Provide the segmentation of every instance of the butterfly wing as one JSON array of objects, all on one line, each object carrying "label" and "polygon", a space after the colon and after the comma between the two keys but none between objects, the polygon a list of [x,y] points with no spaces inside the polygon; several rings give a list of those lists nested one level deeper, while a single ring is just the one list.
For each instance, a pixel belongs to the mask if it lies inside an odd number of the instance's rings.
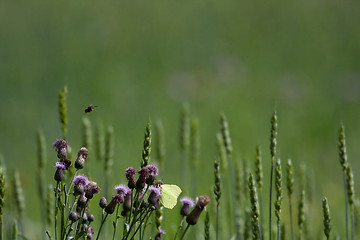
[{"label": "butterfly wing", "polygon": [[166,208],[171,209],[173,209],[177,203],[177,199],[180,194],[183,191],[176,185],[164,184],[160,187],[162,188],[162,192],[160,197],[160,201],[162,205]]}]

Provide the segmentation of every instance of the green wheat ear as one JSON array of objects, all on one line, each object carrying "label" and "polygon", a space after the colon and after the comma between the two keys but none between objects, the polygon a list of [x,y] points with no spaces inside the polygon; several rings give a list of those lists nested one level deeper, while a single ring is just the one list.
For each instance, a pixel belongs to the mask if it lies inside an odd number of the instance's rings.
[{"label": "green wheat ear", "polygon": [[44,185],[45,181],[45,173],[46,157],[47,159],[46,152],[46,143],[45,138],[42,131],[40,130],[39,129],[37,136],[38,156],[38,188],[40,199],[42,202],[45,201],[46,195],[46,186]]},{"label": "green wheat ear", "polygon": [[83,125],[83,147],[85,147],[90,151],[91,151],[93,142],[92,139],[93,138],[92,133],[91,123],[90,121],[87,117],[83,117],[82,123]]},{"label": "green wheat ear", "polygon": [[220,168],[220,161],[218,160],[216,160],[214,164],[214,175],[215,181],[213,190],[215,195],[216,203],[216,239],[218,239],[219,233],[219,209],[221,194],[221,187]]},{"label": "green wheat ear", "polygon": [[217,140],[217,145],[219,153],[220,163],[224,172],[225,171],[228,169],[227,163],[227,159],[225,146],[222,135],[219,131],[216,136]]},{"label": "green wheat ear", "polygon": [[54,211],[54,200],[53,202],[54,194],[54,188],[50,183],[47,190],[46,207],[46,222],[48,227],[52,225],[53,221]]},{"label": "green wheat ear", "polygon": [[19,215],[19,219],[21,232],[24,236],[24,227],[23,223],[25,207],[25,200],[22,187],[21,184],[19,174],[16,170],[14,173],[14,186],[16,205]]},{"label": "green wheat ear", "polygon": [[330,211],[327,198],[325,196],[322,201],[323,211],[324,221],[323,219],[324,229],[324,233],[327,238],[328,240],[329,238],[329,237],[331,229],[331,224]]},{"label": "green wheat ear", "polygon": [[205,222],[204,235],[204,239],[206,240],[210,240],[210,216],[208,211],[206,214]]},{"label": "green wheat ear", "polygon": [[279,158],[276,162],[275,173],[275,185],[277,196],[276,194],[275,209],[275,214],[277,218],[278,232],[278,240],[280,237],[280,224],[281,212],[282,194],[282,177],[281,162]]},{"label": "green wheat ear", "polygon": [[151,126],[150,122],[148,122],[145,129],[144,144],[142,155],[142,159],[141,167],[143,167],[147,166],[150,162],[151,144]]},{"label": "green wheat ear", "polygon": [[155,142],[156,149],[156,153],[159,166],[160,169],[162,169],[164,165],[165,155],[166,157],[165,138],[165,133],[162,121],[161,120],[157,120],[155,124],[155,131],[156,137],[155,139],[156,143]]},{"label": "green wheat ear", "polygon": [[250,200],[251,205],[251,209],[252,231],[252,238],[255,240],[261,239],[261,233],[260,229],[259,220],[260,215],[258,205],[258,200],[256,190],[255,182],[253,178],[253,176],[250,172],[249,177],[249,183],[248,181]]},{"label": "green wheat ear", "polygon": [[156,229],[159,229],[161,226],[163,218],[163,208],[162,206],[158,208],[155,211],[155,223]]},{"label": "green wheat ear", "polygon": [[17,237],[18,234],[17,225],[16,221],[13,222],[12,231],[12,238],[10,239],[15,240],[19,239]]},{"label": "green wheat ear", "polygon": [[194,168],[198,167],[199,163],[200,147],[199,127],[199,122],[197,118],[193,118],[191,122],[191,128],[190,135],[191,143],[190,150],[191,162],[191,167]]},{"label": "green wheat ear", "polygon": [[350,212],[353,212],[354,210],[354,199],[355,195],[354,188],[354,179],[352,170],[350,164],[348,164],[346,168],[346,174],[347,184],[348,202],[349,204]]},{"label": "green wheat ear", "polygon": [[305,218],[305,192],[306,191],[302,190],[300,196],[300,198],[298,208],[298,219],[299,235],[299,239],[301,240],[302,238],[304,228]]},{"label": "green wheat ear", "polygon": [[63,86],[65,87],[60,91],[59,96],[59,112],[61,127],[63,133],[63,137],[64,139],[66,138],[68,121],[67,116],[66,98],[68,90],[67,91],[67,86]]},{"label": "green wheat ear", "polygon": [[105,154],[105,143],[104,128],[102,124],[100,123],[99,122],[96,126],[96,150],[97,158],[99,162],[103,162]]},{"label": "green wheat ear", "polygon": [[339,132],[339,157],[340,163],[343,169],[344,173],[346,172],[346,167],[348,162],[347,159],[346,149],[345,134],[345,130],[343,125],[341,125]]},{"label": "green wheat ear", "polygon": [[259,192],[260,193],[262,192],[263,182],[263,175],[262,162],[261,149],[259,145],[256,148],[256,152],[255,169],[255,177]]}]

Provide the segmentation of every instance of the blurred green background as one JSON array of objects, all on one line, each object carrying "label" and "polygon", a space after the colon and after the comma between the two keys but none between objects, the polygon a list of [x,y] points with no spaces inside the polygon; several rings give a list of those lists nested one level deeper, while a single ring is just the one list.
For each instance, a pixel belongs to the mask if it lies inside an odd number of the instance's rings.
[{"label": "blurred green background", "polygon": [[100,106],[88,117],[94,126],[98,123],[114,126],[116,143],[115,153],[114,184],[124,182],[124,169],[129,166],[139,167],[145,126],[149,118],[154,122],[161,119],[165,128],[167,153],[163,181],[179,184],[179,121],[181,105],[185,102],[189,103],[191,116],[199,118],[201,139],[201,174],[198,178],[201,194],[210,193],[209,181],[213,181],[213,163],[217,156],[215,136],[219,128],[219,115],[224,112],[229,122],[235,155],[246,160],[253,166],[256,145],[260,144],[263,150],[265,180],[269,171],[269,152],[270,118],[275,108],[279,118],[278,156],[285,161],[290,156],[297,168],[303,161],[314,174],[317,195],[315,199],[320,207],[322,196],[327,195],[334,215],[334,229],[342,234],[343,214],[342,174],[338,159],[337,138],[340,124],[345,123],[349,159],[355,174],[356,190],[359,190],[360,174],[360,123],[360,33],[359,29],[360,5],[358,1],[317,0],[293,1],[234,1],[197,0],[187,1],[27,1],[0,1],[0,151],[5,158],[7,169],[19,169],[27,200],[27,215],[36,224],[40,218],[36,190],[36,132],[40,127],[47,137],[49,178],[52,182],[56,156],[50,145],[61,136],[57,104],[59,91],[67,84],[68,89],[69,141],[75,151],[82,145],[82,121],[84,105],[93,104]]}]

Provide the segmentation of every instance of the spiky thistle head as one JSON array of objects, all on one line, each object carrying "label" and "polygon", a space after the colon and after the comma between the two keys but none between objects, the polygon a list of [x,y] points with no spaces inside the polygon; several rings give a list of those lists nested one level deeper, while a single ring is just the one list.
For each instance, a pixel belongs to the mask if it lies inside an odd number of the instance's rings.
[{"label": "spiky thistle head", "polygon": [[203,196],[199,196],[197,199],[197,202],[193,210],[188,214],[186,218],[186,222],[190,225],[195,225],[197,222],[202,212],[210,202],[210,198],[208,196],[204,195]]},{"label": "spiky thistle head", "polygon": [[352,170],[350,164],[347,164],[346,169],[346,173],[347,187],[348,201],[350,209],[350,210],[353,214],[354,206],[355,191],[354,188],[354,179]]},{"label": "spiky thistle head", "polygon": [[275,208],[275,214],[277,218],[277,222],[280,223],[281,210],[282,196],[282,177],[281,162],[279,158],[276,162],[275,173],[275,185],[277,196],[276,195]]},{"label": "spiky thistle head", "polygon": [[263,180],[262,160],[261,153],[261,149],[259,145],[258,145],[256,149],[256,153],[255,168],[255,177],[259,192],[261,193],[262,192]]},{"label": "spiky thistle head", "polygon": [[181,198],[180,202],[182,203],[182,207],[180,211],[180,214],[183,216],[187,216],[189,212],[190,208],[194,206],[194,202],[191,198],[187,197],[182,197],[184,198]]},{"label": "spiky thistle head", "polygon": [[276,151],[277,139],[276,140],[277,134],[277,129],[278,125],[277,120],[277,114],[275,111],[271,119],[271,126],[270,143],[270,150],[272,162],[276,161],[275,160]]},{"label": "spiky thistle head", "polygon": [[324,229],[324,233],[327,238],[328,240],[329,238],[329,237],[331,229],[331,222],[330,211],[327,198],[325,196],[322,201],[323,213],[324,221],[323,219]]},{"label": "spiky thistle head", "polygon": [[151,126],[150,122],[148,122],[145,129],[144,144],[142,154],[142,159],[141,167],[143,167],[147,166],[150,162],[151,144]]},{"label": "spiky thistle head", "polygon": [[68,122],[67,115],[66,98],[67,94],[67,86],[63,86],[65,87],[60,91],[59,96],[59,112],[61,127],[63,133],[63,137],[65,138],[67,133],[67,126]]},{"label": "spiky thistle head", "polygon": [[346,167],[348,163],[347,158],[346,147],[345,134],[345,130],[343,125],[341,125],[339,132],[339,144],[338,142],[339,150],[339,157],[340,163],[343,169],[344,173],[346,172]]},{"label": "spiky thistle head", "polygon": [[293,171],[293,167],[291,159],[288,159],[286,169],[287,185],[287,190],[289,198],[291,199],[294,189],[294,180]]},{"label": "spiky thistle head", "polygon": [[214,190],[215,198],[218,206],[220,204],[221,192],[221,186],[220,169],[220,161],[218,160],[216,160],[214,164],[214,175],[215,179]]}]

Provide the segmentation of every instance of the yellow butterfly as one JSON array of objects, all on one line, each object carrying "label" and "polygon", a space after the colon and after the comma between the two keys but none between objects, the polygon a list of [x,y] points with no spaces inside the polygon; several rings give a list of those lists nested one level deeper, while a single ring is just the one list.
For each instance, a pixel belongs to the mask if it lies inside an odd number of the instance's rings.
[{"label": "yellow butterfly", "polygon": [[164,207],[169,209],[173,209],[177,203],[177,199],[180,194],[183,191],[176,185],[165,184],[161,185],[161,190],[162,192],[160,196],[160,202]]}]

